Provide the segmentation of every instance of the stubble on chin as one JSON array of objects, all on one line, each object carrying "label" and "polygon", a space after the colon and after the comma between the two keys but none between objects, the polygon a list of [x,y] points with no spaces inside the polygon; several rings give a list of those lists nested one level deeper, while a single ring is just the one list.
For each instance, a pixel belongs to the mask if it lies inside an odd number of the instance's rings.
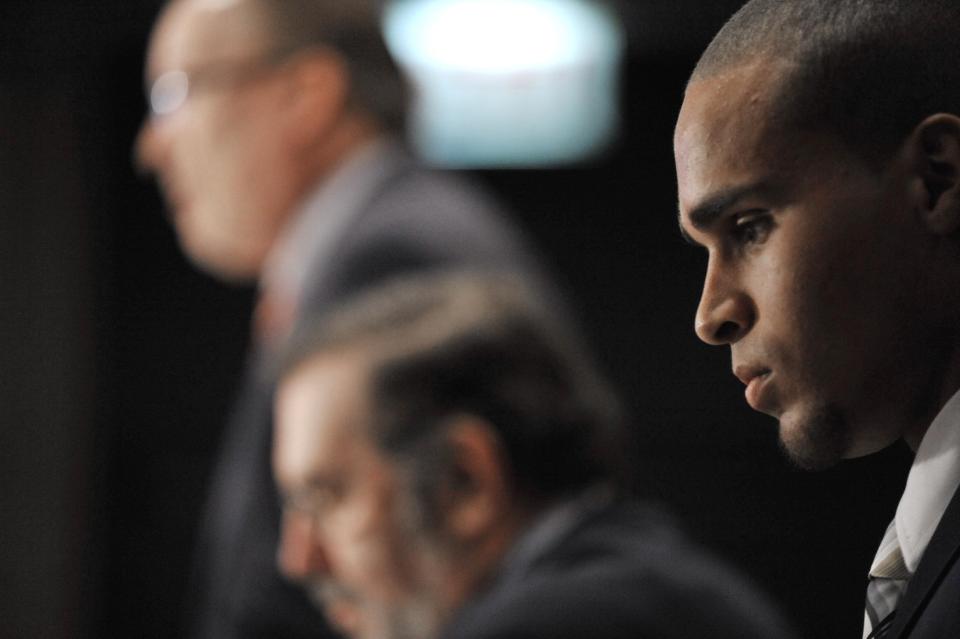
[{"label": "stubble on chin", "polygon": [[366,599],[362,601],[355,593],[330,580],[315,580],[307,585],[307,592],[316,607],[322,611],[330,624],[343,635],[352,639],[432,639],[438,636],[443,619],[440,608],[434,598],[425,593],[412,593],[406,601],[392,605]]},{"label": "stubble on chin", "polygon": [[304,584],[307,595],[315,607],[323,613],[328,622],[332,626],[342,634],[349,637],[359,637],[358,626],[358,615],[360,603],[353,593],[343,588],[333,581],[328,579],[317,579],[309,581]]},{"label": "stubble on chin", "polygon": [[439,607],[432,597],[421,594],[414,597],[403,606],[393,610],[389,616],[389,626],[391,630],[390,639],[435,639],[440,633],[442,618]]},{"label": "stubble on chin", "polygon": [[838,408],[830,406],[822,406],[790,421],[781,420],[779,432],[780,447],[791,462],[800,469],[811,471],[825,470],[836,465],[844,458],[848,448],[849,430],[845,419]]}]

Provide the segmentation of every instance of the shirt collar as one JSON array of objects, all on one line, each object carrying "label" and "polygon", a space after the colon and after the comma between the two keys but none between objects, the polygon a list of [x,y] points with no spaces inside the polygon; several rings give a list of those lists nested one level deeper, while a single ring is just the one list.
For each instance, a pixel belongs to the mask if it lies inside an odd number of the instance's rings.
[{"label": "shirt collar", "polygon": [[898,506],[895,519],[897,534],[906,566],[913,573],[916,569],[928,544],[939,522],[960,482],[960,391],[957,391],[941,410],[923,437],[907,478],[906,487]]},{"label": "shirt collar", "polygon": [[353,152],[305,198],[284,228],[268,255],[260,280],[260,292],[283,299],[296,306],[299,302],[308,278],[319,261],[329,256],[349,221],[362,207],[364,202],[388,175],[399,151],[398,145],[389,139],[375,138]]}]

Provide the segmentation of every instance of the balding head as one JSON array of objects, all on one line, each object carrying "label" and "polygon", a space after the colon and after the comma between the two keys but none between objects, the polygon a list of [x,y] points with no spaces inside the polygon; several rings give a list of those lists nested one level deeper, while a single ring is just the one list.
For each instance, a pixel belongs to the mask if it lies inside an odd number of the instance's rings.
[{"label": "balding head", "polygon": [[226,280],[256,279],[281,230],[304,197],[362,143],[400,121],[404,99],[400,78],[381,39],[375,5],[364,0],[345,3],[315,0],[175,0],[166,7],[151,38],[146,73],[152,110],[138,138],[139,164],[156,175],[167,199],[183,250],[197,265]]},{"label": "balding head", "polygon": [[232,0],[249,5],[264,16],[276,46],[282,50],[293,51],[324,46],[337,52],[349,69],[350,83],[350,98],[354,105],[371,113],[381,125],[393,130],[400,130],[405,118],[407,96],[403,79],[384,41],[381,28],[380,2],[373,0],[265,0]]}]

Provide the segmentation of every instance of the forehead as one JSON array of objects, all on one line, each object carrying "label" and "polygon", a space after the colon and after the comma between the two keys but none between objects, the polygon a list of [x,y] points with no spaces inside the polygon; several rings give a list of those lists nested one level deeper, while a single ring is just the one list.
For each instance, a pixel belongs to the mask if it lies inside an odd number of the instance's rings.
[{"label": "forehead", "polygon": [[152,34],[148,54],[147,72],[152,77],[168,70],[185,68],[212,61],[243,59],[264,49],[269,43],[268,30],[262,13],[255,4],[241,0],[174,0],[163,13]]},{"label": "forehead", "polygon": [[827,131],[805,131],[793,125],[783,104],[790,98],[783,79],[794,69],[788,62],[762,59],[691,82],[687,89],[675,132],[674,141],[681,223],[689,211],[723,194],[780,192],[789,188],[801,188],[812,180],[819,180],[853,158],[839,138]]},{"label": "forehead", "polygon": [[369,409],[366,368],[360,358],[341,355],[332,355],[313,359],[303,365],[281,383],[277,396],[275,461],[281,481],[296,481],[319,471],[335,471],[339,465],[356,462],[361,451],[365,456],[375,449],[369,430]]},{"label": "forehead", "polygon": [[777,109],[782,76],[788,71],[784,63],[758,61],[703,78],[692,81],[687,89],[675,132],[674,141],[678,173],[681,179],[722,166],[734,172],[753,166],[756,162],[780,156],[788,143],[789,136]]}]

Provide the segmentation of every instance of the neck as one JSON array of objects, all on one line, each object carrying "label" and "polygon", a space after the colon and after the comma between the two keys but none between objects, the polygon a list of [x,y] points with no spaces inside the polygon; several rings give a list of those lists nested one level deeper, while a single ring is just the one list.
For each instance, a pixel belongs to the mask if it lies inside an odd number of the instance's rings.
[{"label": "neck", "polygon": [[331,127],[321,141],[307,149],[299,160],[301,174],[304,178],[301,185],[301,191],[303,195],[332,173],[356,151],[381,134],[381,129],[372,119],[354,110],[343,114]]},{"label": "neck", "polygon": [[[903,439],[915,454],[930,425],[944,406],[960,389],[960,349],[955,347],[944,353],[940,364],[931,375],[926,388],[929,389],[921,403],[926,408],[918,412],[912,424],[904,431]],[[943,343],[952,343],[948,341]]]},{"label": "neck", "polygon": [[441,560],[443,565],[437,573],[440,577],[442,607],[449,616],[488,587],[497,574],[502,562],[515,543],[535,518],[537,513],[521,512],[514,512],[497,520],[496,526],[488,531],[482,538],[466,543],[458,543],[448,546]]},{"label": "neck", "polygon": [[[282,185],[276,190],[284,196],[279,195],[273,200],[281,203],[279,207],[284,213],[282,227],[274,242],[283,236],[283,229],[290,225],[299,206],[310,193],[326,180],[355,152],[382,134],[380,128],[369,118],[357,113],[348,113],[342,115],[325,133],[320,139],[288,157],[286,162],[275,170],[282,176]],[[260,266],[259,277],[263,277],[266,262]]]}]

